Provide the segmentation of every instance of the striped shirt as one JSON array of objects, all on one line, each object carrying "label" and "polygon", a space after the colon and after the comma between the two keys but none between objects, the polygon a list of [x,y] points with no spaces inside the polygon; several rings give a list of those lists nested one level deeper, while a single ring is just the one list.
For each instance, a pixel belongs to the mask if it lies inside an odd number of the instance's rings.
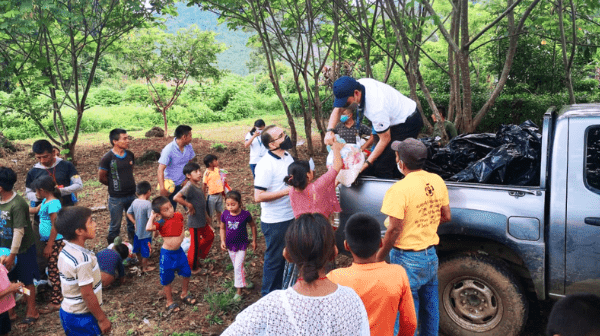
[{"label": "striped shirt", "polygon": [[172,180],[176,186],[182,184],[186,178],[183,172],[183,167],[196,156],[191,144],[185,145],[183,152],[182,152],[176,142],[176,138],[173,141],[165,146],[162,151],[158,163],[166,166],[164,174],[164,177]]},{"label": "striped shirt", "polygon": [[58,264],[62,293],[64,298],[60,306],[65,312],[73,314],[82,314],[90,312],[82,296],[80,287],[93,283],[93,289],[100,305],[102,305],[102,289],[101,274],[97,259],[94,253],[83,247],[66,241],[64,247],[59,255]]}]

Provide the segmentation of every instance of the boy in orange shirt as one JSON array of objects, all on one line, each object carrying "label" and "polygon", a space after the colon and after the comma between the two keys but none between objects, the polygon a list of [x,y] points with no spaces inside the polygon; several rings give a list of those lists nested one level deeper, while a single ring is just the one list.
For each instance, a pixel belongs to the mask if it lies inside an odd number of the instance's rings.
[{"label": "boy in orange shirt", "polygon": [[332,282],[353,288],[361,298],[366,308],[369,320],[371,335],[393,335],[396,318],[400,312],[400,328],[398,335],[412,336],[415,332],[417,323],[414,305],[408,278],[404,268],[398,265],[388,264],[384,261],[377,262],[377,253],[382,244],[380,226],[376,219],[364,213],[357,213],[349,218],[345,227],[345,237],[344,246],[353,256],[353,264],[349,267],[332,270],[327,276]]},{"label": "boy in orange shirt", "polygon": [[221,177],[220,172],[218,158],[214,155],[208,153],[203,160],[206,167],[207,167],[202,180],[204,185],[203,190],[204,193],[207,197],[208,212],[211,219],[216,212],[217,224],[218,227],[220,224],[220,218],[223,211],[224,195],[224,183]]}]

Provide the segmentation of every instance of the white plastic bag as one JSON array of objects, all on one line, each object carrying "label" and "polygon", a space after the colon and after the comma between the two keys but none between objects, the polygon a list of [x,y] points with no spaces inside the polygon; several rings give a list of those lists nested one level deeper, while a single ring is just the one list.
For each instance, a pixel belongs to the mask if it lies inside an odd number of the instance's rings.
[{"label": "white plastic bag", "polygon": [[[350,187],[357,177],[365,161],[365,154],[360,150],[360,146],[356,144],[346,144],[342,149],[340,153],[343,161],[343,165],[342,169],[337,176],[336,180],[346,187]],[[333,151],[330,151],[327,158],[326,164],[329,169],[333,166]]]}]

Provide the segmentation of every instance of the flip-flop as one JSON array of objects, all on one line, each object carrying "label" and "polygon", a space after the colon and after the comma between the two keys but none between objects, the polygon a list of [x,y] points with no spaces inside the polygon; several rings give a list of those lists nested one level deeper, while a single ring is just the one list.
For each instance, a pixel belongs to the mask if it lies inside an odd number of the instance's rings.
[{"label": "flip-flop", "polygon": [[27,329],[38,320],[38,318],[28,317],[26,317],[26,318],[16,324],[15,327],[21,331],[23,331]]},{"label": "flip-flop", "polygon": [[193,298],[192,298],[189,294],[182,298],[181,297],[182,302],[188,305],[195,305],[197,302],[197,300]]},{"label": "flip-flop", "polygon": [[168,316],[169,315],[175,312],[179,312],[181,310],[178,304],[177,303],[173,303],[167,307],[166,315]]}]

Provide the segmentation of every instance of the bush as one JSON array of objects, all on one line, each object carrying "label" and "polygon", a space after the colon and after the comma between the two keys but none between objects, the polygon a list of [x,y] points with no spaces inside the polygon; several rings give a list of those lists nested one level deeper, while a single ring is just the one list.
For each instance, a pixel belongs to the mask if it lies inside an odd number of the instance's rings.
[{"label": "bush", "polygon": [[149,94],[147,85],[141,84],[132,84],[127,87],[123,96],[123,101],[127,103],[134,104],[140,104],[144,105],[151,104],[152,102]]},{"label": "bush", "polygon": [[89,98],[87,102],[90,106],[108,106],[117,105],[121,103],[123,99],[120,92],[106,87],[102,87],[95,90],[90,90],[90,94]]},{"label": "bush", "polygon": [[236,75],[229,75],[221,79],[221,81],[207,87],[205,93],[207,100],[207,106],[214,111],[220,111],[225,109],[229,103],[231,98],[241,91],[248,90],[247,87],[243,83],[243,78]]},{"label": "bush", "polygon": [[593,78],[587,78],[585,79],[579,80],[574,82],[573,87],[574,91],[582,91],[587,92],[592,91],[596,91],[598,90],[600,85],[599,81]]}]

